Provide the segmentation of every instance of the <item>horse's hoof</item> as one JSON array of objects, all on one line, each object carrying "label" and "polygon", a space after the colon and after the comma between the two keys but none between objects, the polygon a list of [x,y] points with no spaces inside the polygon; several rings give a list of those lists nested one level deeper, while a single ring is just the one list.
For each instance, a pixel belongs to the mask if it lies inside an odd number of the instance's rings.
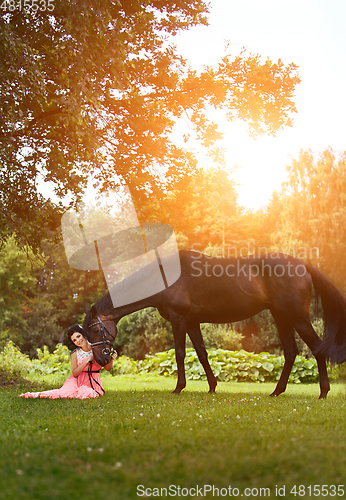
[{"label": "horse's hoof", "polygon": [[217,385],[217,381],[214,382],[209,384],[209,391],[207,392],[211,393],[215,393],[215,390]]},{"label": "horse's hoof", "polygon": [[178,387],[178,385],[172,392],[172,394],[176,394],[179,395],[184,388],[186,386],[182,387]]}]

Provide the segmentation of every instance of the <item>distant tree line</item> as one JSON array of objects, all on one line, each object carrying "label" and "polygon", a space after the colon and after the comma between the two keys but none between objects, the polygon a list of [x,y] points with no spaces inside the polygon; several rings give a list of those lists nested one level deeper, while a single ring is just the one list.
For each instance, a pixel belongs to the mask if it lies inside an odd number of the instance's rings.
[{"label": "distant tree line", "polygon": [[[302,151],[299,157],[288,166],[288,179],[283,185],[280,193],[274,193],[271,201],[266,208],[256,212],[246,211],[238,205],[233,181],[222,170],[214,169],[198,172],[191,179],[194,195],[181,209],[183,218],[189,218],[186,232],[177,232],[179,248],[191,248],[197,245],[198,250],[217,256],[227,255],[230,248],[242,255],[260,250],[281,251],[303,258],[320,269],[346,294],[346,263],[343,251],[346,222],[346,153],[336,155],[329,149],[314,157],[310,151]],[[90,305],[107,292],[101,272],[95,271],[81,271],[72,269],[68,264],[62,241],[42,240],[39,253],[34,253],[28,246],[25,251],[19,247],[14,237],[8,237],[0,252],[0,345],[11,339],[19,345],[23,351],[33,356],[37,348],[46,345],[52,350],[58,342],[62,340],[69,325],[82,321],[84,316],[83,307]],[[174,347],[170,324],[158,315],[157,310],[149,309],[129,316],[120,322],[117,343],[119,351],[139,359],[147,354]],[[258,352],[265,350],[278,353],[280,349],[275,326],[267,310],[252,318],[216,330],[211,326],[205,327],[204,334],[209,347],[242,347],[248,350]],[[310,318],[315,321],[318,332],[322,334],[321,311],[313,299]],[[170,197],[179,195],[172,190]]]}]

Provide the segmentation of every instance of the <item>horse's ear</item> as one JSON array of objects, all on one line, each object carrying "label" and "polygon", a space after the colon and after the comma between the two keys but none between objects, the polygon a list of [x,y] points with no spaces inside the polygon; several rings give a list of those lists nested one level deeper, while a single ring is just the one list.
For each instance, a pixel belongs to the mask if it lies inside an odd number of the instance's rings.
[{"label": "horse's ear", "polygon": [[92,316],[97,316],[98,312],[97,314],[97,310],[95,306],[93,305],[91,308]]},{"label": "horse's ear", "polygon": [[89,309],[85,306],[84,307],[84,311],[86,315],[89,311]]}]

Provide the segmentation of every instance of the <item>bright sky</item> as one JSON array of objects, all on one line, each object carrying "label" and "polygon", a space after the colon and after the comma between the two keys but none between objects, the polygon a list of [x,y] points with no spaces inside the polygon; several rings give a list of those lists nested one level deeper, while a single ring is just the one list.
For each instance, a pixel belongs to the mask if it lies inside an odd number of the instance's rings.
[{"label": "bright sky", "polygon": [[[275,62],[280,58],[286,65],[292,62],[298,65],[302,81],[297,88],[295,101],[298,113],[293,116],[294,125],[279,132],[275,138],[267,136],[254,140],[247,135],[245,123],[220,123],[220,128],[224,133],[223,145],[227,150],[228,169],[236,164],[240,167],[234,177],[238,184],[239,204],[255,209],[267,204],[273,191],[280,188],[281,184],[286,178],[286,165],[299,155],[300,149],[310,149],[317,154],[330,146],[335,152],[346,149],[346,63],[346,33],[345,29],[346,0],[210,0],[211,10],[208,27],[193,28],[175,38],[179,51],[193,68],[198,69],[205,65],[215,65],[224,53],[225,40],[229,42],[229,51],[236,56],[245,45],[249,53],[256,53]],[[210,159],[203,158],[201,164],[210,165]]]}]

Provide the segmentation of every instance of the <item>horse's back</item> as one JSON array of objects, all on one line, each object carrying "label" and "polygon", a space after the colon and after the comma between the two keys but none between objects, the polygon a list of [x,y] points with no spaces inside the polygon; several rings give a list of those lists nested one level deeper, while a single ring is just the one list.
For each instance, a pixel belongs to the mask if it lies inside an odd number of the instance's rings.
[{"label": "horse's back", "polygon": [[247,256],[235,258],[221,258],[208,256],[200,252],[190,251],[180,251],[181,275],[175,284],[167,290],[173,304],[190,316],[201,318],[201,322],[229,322],[238,321],[256,314],[264,309],[281,310],[287,309],[288,305],[300,308],[302,299],[304,304],[310,301],[311,287],[311,278],[303,262],[291,256],[275,253],[257,256]]}]

